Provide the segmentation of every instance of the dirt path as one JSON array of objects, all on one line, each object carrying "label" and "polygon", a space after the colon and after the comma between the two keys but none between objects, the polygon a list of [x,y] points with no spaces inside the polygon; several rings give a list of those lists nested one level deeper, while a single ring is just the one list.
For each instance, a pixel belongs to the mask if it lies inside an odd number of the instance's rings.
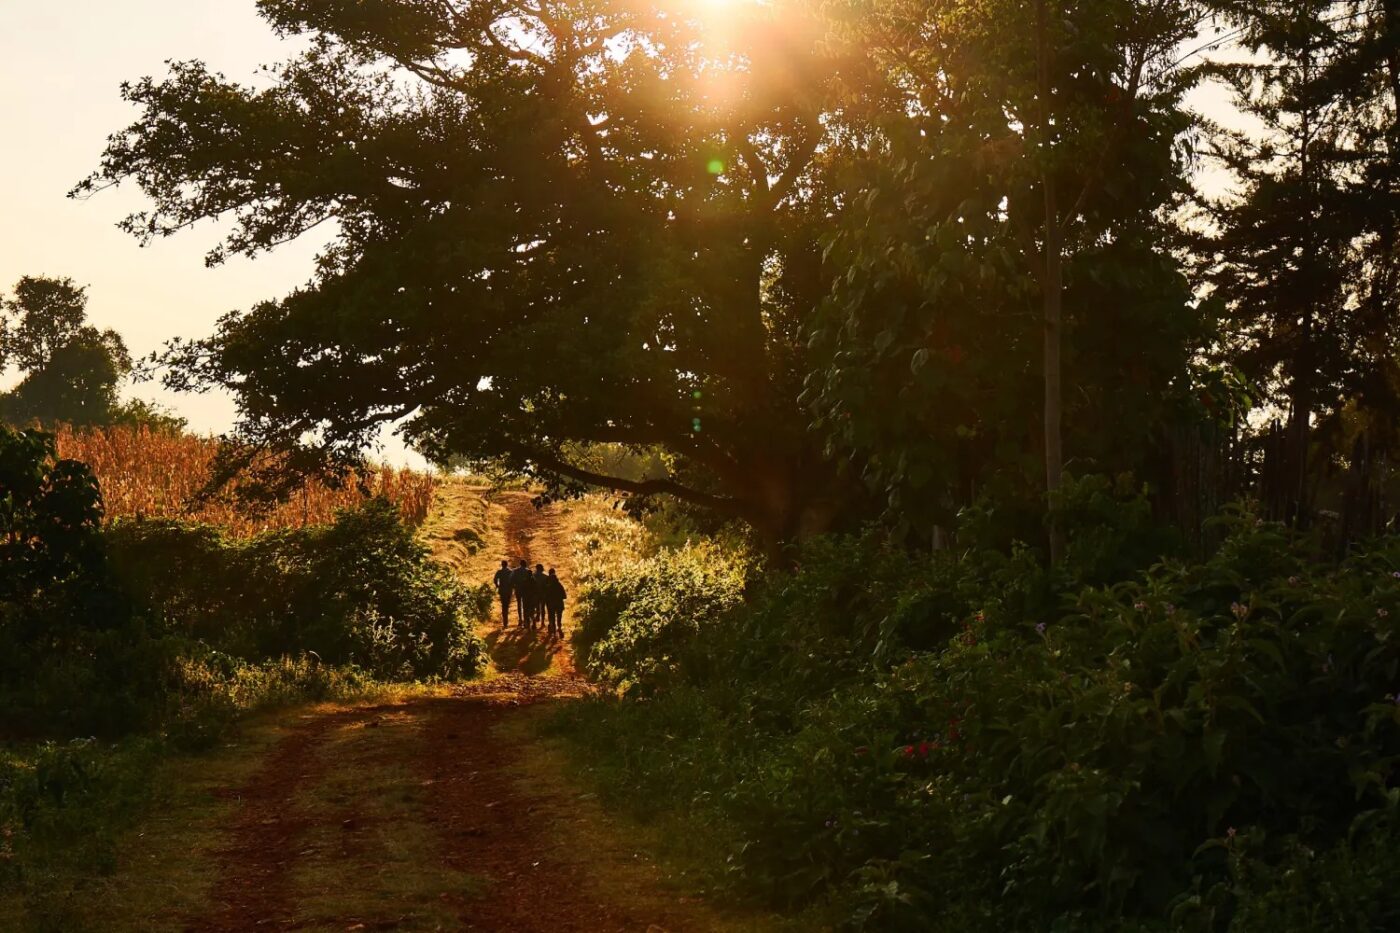
[{"label": "dirt path", "polygon": [[[480,682],[391,702],[305,711],[271,747],[253,776],[220,794],[234,805],[221,844],[214,849],[219,879],[208,897],[208,910],[184,918],[183,929],[218,933],[248,930],[468,930],[543,933],[759,929],[754,923],[728,920],[664,883],[663,871],[602,813],[593,797],[565,784],[558,767],[541,757],[533,726],[551,705],[583,696],[591,689],[574,669],[566,642],[488,626],[495,670]],[[425,535],[434,550],[446,551],[451,567],[474,582],[487,578],[503,556],[553,564],[571,587],[568,542],[579,513],[557,505],[537,511],[527,492],[504,492],[482,499],[484,490],[460,487],[447,490]]]},{"label": "dirt path", "polygon": [[207,931],[240,931],[250,929],[250,918],[259,927],[279,928],[293,925],[294,909],[289,888],[290,870],[300,852],[299,841],[310,832],[314,822],[293,805],[300,791],[322,780],[330,763],[315,753],[333,730],[349,723],[363,723],[387,708],[370,706],[325,713],[312,713],[275,746],[262,766],[245,785],[217,794],[235,802],[238,814],[229,830],[229,843],[218,852],[220,879],[210,896],[212,912],[192,923],[190,928]]}]

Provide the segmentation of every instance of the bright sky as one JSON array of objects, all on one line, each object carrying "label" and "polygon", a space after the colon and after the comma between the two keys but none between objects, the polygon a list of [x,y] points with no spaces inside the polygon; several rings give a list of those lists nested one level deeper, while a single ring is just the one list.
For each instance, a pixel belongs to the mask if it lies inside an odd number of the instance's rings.
[{"label": "bright sky", "polygon": [[[257,16],[251,0],[0,0],[0,141],[0,291],[8,293],[21,275],[67,276],[89,287],[89,314],[95,325],[120,331],[136,356],[159,349],[170,337],[207,337],[220,315],[284,293],[309,279],[318,242],[298,242],[254,261],[235,259],[213,270],[204,267],[203,255],[220,237],[217,227],[198,228],[143,249],[114,224],[143,203],[135,187],[105,192],[87,201],[68,200],[65,193],[96,167],[107,135],[132,122],[136,112],[119,97],[120,82],[164,72],[167,58],[201,59],[235,79],[248,80],[257,66],[284,58],[290,51]],[[197,431],[221,431],[231,427],[235,412],[229,397],[174,395],[150,384],[135,387],[132,394],[157,400],[186,418]],[[381,455],[394,462],[422,462],[392,437]]]},{"label": "bright sky", "polygon": [[[0,0],[0,153],[0,291],[7,292],[22,275],[68,276],[89,287],[89,313],[95,324],[118,330],[138,357],[159,349],[170,337],[207,337],[220,314],[282,295],[309,278],[319,241],[298,242],[254,261],[235,259],[213,270],[204,267],[203,254],[220,238],[217,227],[199,228],[143,249],[114,224],[143,203],[140,193],[130,186],[83,201],[68,200],[65,193],[96,167],[106,136],[131,122],[136,113],[119,98],[120,82],[163,72],[167,58],[200,59],[234,79],[250,80],[257,66],[284,58],[290,51],[257,16],[252,0]],[[186,418],[195,430],[217,432],[232,426],[233,401],[222,395],[176,396],[149,384],[134,388],[133,394],[157,400]],[[422,462],[390,437],[381,455],[394,462]],[[1197,96],[1209,109],[1215,94]]]}]

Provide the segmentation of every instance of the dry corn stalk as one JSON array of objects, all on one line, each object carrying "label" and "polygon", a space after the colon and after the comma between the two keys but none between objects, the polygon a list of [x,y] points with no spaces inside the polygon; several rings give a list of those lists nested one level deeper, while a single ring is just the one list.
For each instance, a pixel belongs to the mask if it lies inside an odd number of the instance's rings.
[{"label": "dry corn stalk", "polygon": [[237,537],[250,537],[263,531],[326,523],[332,520],[337,509],[353,506],[365,500],[357,482],[360,478],[373,494],[383,494],[398,507],[406,522],[415,528],[427,518],[437,480],[431,474],[385,466],[374,467],[361,477],[353,477],[340,489],[313,480],[286,501],[265,512],[251,513],[226,497],[195,503],[195,495],[209,479],[210,467],[219,447],[214,438],[142,427],[74,428],[64,426],[55,430],[59,457],[82,461],[90,467],[101,485],[108,521],[122,517],[178,518],[215,524]]}]

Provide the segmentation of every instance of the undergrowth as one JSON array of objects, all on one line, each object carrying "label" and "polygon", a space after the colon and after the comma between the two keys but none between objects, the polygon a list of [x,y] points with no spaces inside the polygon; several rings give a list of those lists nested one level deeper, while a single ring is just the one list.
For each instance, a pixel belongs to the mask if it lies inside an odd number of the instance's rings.
[{"label": "undergrowth", "polygon": [[332,523],[237,540],[208,525],[165,521],[123,521],[104,528],[102,492],[84,464],[56,458],[51,436],[0,428],[0,687],[0,775],[0,926],[9,923],[5,906],[20,901],[39,928],[64,929],[62,903],[72,890],[113,870],[122,834],[161,797],[158,763],[172,755],[205,751],[234,733],[245,714],[281,705],[348,698],[399,683],[461,679],[479,674],[487,655],[472,626],[490,611],[490,594],[464,588],[432,561],[393,505],[381,499],[338,513]]},{"label": "undergrowth", "polygon": [[1400,538],[1384,539],[1339,562],[1319,552],[1311,541],[1237,511],[1223,520],[1223,544],[1205,560],[1166,559],[1136,573],[1123,570],[1123,558],[1152,534],[1147,512],[1093,480],[1079,483],[1079,547],[1056,573],[1026,548],[979,545],[969,520],[960,551],[914,555],[875,536],[821,539],[803,547],[793,574],[766,571],[738,552],[692,546],[668,549],[589,581],[582,599],[590,672],[618,688],[612,697],[574,705],[558,724],[615,803],[700,828],[721,848],[715,871],[731,894],[791,907],[824,901],[852,930],[1386,930],[1400,928],[1400,704]]}]

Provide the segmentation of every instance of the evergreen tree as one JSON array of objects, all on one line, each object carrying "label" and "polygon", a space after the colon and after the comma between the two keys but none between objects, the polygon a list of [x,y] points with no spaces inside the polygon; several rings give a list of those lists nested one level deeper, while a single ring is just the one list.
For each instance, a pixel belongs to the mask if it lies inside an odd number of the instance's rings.
[{"label": "evergreen tree", "polygon": [[[1269,403],[1284,414],[1286,444],[1268,468],[1267,505],[1276,516],[1307,523],[1327,460],[1349,454],[1342,417],[1349,410],[1388,426],[1400,410],[1396,404],[1396,222],[1400,205],[1395,181],[1396,85],[1395,4],[1305,1],[1228,4],[1226,14],[1238,25],[1239,45],[1250,54],[1242,60],[1212,65],[1211,70],[1232,88],[1236,105],[1252,120],[1243,130],[1214,127],[1211,150],[1237,181],[1236,191],[1206,202],[1207,231],[1196,247],[1204,279],[1225,313],[1222,353],[1265,390]],[[1389,444],[1394,431],[1386,427],[1376,439]]]}]

